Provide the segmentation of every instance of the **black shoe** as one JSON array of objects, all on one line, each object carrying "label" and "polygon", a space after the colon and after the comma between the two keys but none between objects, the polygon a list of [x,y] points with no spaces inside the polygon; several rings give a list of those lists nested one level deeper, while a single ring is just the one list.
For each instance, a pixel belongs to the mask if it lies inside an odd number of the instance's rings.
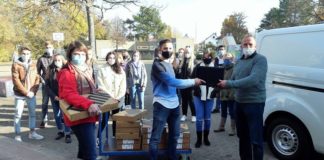
[{"label": "black shoe", "polygon": [[197,134],[197,140],[195,144],[195,148],[200,148],[202,144],[202,132],[200,131],[201,132],[196,132]]},{"label": "black shoe", "polygon": [[40,128],[45,128],[45,123],[46,122],[42,121],[39,127]]},{"label": "black shoe", "polygon": [[64,133],[62,132],[58,132],[56,138],[55,136],[55,140],[58,140],[64,137]]},{"label": "black shoe", "polygon": [[65,138],[65,143],[71,143],[72,141],[71,136],[70,135],[66,135]]}]

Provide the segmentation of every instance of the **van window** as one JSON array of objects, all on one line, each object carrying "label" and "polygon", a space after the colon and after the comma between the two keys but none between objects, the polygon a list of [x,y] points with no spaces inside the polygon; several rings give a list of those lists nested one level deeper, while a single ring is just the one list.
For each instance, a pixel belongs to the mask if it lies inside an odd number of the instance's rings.
[{"label": "van window", "polygon": [[269,62],[273,64],[283,64],[291,66],[301,66],[315,68],[319,68],[324,69],[324,31],[315,31],[317,32],[294,33],[273,35],[269,35],[265,36],[261,42],[260,47],[260,53],[266,56]]}]

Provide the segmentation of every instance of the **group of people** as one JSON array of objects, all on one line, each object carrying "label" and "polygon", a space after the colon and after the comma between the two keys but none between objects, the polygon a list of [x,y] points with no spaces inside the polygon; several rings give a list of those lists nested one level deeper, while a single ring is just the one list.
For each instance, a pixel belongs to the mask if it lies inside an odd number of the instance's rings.
[{"label": "group of people", "polygon": [[[171,39],[165,39],[160,41],[156,54],[157,58],[153,62],[151,74],[151,79],[153,87],[153,123],[149,146],[149,152],[152,160],[156,160],[158,155],[158,148],[162,133],[166,123],[168,124],[168,159],[177,160],[176,149],[177,143],[180,133],[180,121],[185,119],[189,104],[192,114],[192,121],[196,123],[196,139],[195,147],[199,148],[203,143],[209,147],[210,143],[208,138],[211,126],[211,114],[215,96],[220,97],[222,109],[220,126],[214,132],[220,132],[224,131],[228,110],[231,118],[231,128],[230,135],[235,135],[235,125],[239,139],[239,147],[241,159],[262,159],[263,155],[263,123],[262,118],[265,99],[265,80],[267,69],[267,63],[266,58],[256,52],[256,43],[252,35],[247,35],[243,38],[241,46],[243,55],[234,63],[234,56],[223,51],[226,47],[221,45],[218,49],[225,72],[224,79],[210,86],[202,79],[198,78],[197,67],[220,67],[210,52],[204,52],[202,62],[195,64],[195,57],[189,46],[183,49],[183,58],[176,60]],[[106,54],[106,64],[99,68],[92,59],[91,50],[81,42],[73,41],[66,50],[66,61],[63,55],[53,53],[53,46],[50,42],[46,42],[46,52],[38,61],[36,65],[31,62],[31,50],[27,47],[21,47],[18,59],[14,60],[12,67],[12,74],[14,85],[16,111],[14,124],[16,135],[15,139],[21,142],[20,131],[20,122],[25,100],[27,104],[29,113],[29,138],[39,140],[45,138],[35,132],[36,120],[35,110],[36,104],[35,95],[42,80],[44,82],[43,89],[42,122],[40,127],[46,127],[48,95],[52,103],[56,125],[59,131],[55,139],[65,138],[65,143],[71,143],[71,129],[77,138],[79,145],[78,158],[91,160],[96,159],[96,140],[99,133],[95,134],[96,123],[101,112],[99,106],[83,95],[100,92],[108,94],[112,98],[119,101],[119,108],[111,112],[116,114],[124,105],[125,94],[129,94],[132,108],[136,108],[135,98],[138,97],[138,105],[140,109],[144,109],[144,93],[147,81],[147,76],[144,63],[140,61],[141,54],[137,50],[132,53],[131,60],[127,61],[127,54],[113,51]],[[76,121],[72,121],[60,111],[58,102],[61,98],[71,105],[88,111],[90,117]],[[103,119],[102,128],[106,127],[108,119]],[[181,103],[183,116],[181,119],[180,108]],[[115,133],[115,123],[113,123],[113,137]],[[179,92],[181,96],[181,102],[178,96]]]},{"label": "group of people", "polygon": [[[244,36],[241,44],[242,54],[234,63],[234,56],[225,52],[225,46],[218,47],[219,55],[215,60],[210,52],[203,53],[203,61],[193,67],[191,63],[194,57],[188,52],[188,48],[182,50],[185,58],[178,60],[174,58],[172,41],[167,39],[160,41],[155,60],[152,67],[151,78],[153,86],[153,127],[149,147],[150,156],[152,160],[157,160],[158,147],[165,124],[167,123],[169,132],[168,139],[168,158],[172,160],[177,160],[176,147],[180,132],[180,120],[186,118],[186,110],[187,105],[182,106],[184,115],[180,118],[180,104],[176,89],[180,89],[182,105],[190,103],[191,99],[188,95],[191,95],[191,88],[193,88],[193,97],[194,107],[191,107],[196,116],[196,134],[197,140],[194,147],[199,148],[203,143],[208,146],[211,144],[208,138],[211,122],[211,113],[215,97],[219,97],[221,103],[222,109],[220,126],[214,132],[223,132],[228,111],[231,118],[231,130],[228,134],[231,136],[235,134],[235,125],[239,139],[239,151],[241,159],[248,159],[263,160],[263,119],[262,119],[266,96],[265,83],[267,68],[267,61],[264,56],[256,52],[256,42],[253,36],[249,34]],[[215,85],[207,85],[204,80],[197,78],[198,72],[197,67],[219,67],[220,63],[224,69],[224,79],[215,82]],[[181,67],[177,68],[177,63],[182,63]],[[181,73],[177,76],[175,73]]]}]

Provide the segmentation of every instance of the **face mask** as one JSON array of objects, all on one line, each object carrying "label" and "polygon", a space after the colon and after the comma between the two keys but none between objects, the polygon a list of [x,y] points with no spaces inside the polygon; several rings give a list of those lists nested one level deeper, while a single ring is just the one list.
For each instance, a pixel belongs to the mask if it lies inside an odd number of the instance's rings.
[{"label": "face mask", "polygon": [[225,50],[220,50],[219,53],[219,55],[224,56],[225,52],[226,54]]},{"label": "face mask", "polygon": [[249,56],[253,54],[255,51],[255,49],[251,48],[243,48],[243,53],[245,56]]},{"label": "face mask", "polygon": [[223,62],[224,66],[229,66],[231,63],[232,62],[228,59],[224,59],[224,64]]},{"label": "face mask", "polygon": [[115,63],[115,59],[108,59],[108,61],[107,61],[110,66],[114,65]]},{"label": "face mask", "polygon": [[167,59],[171,57],[172,53],[173,52],[166,51],[162,51],[161,55],[165,58]]},{"label": "face mask", "polygon": [[72,55],[72,63],[75,65],[83,65],[85,63],[86,57],[85,55]]},{"label": "face mask", "polygon": [[46,51],[47,55],[52,56],[53,54],[53,50],[55,49],[51,48],[47,48]]},{"label": "face mask", "polygon": [[30,58],[30,55],[21,55],[21,58],[23,62],[27,62]]},{"label": "face mask", "polygon": [[57,68],[61,68],[63,65],[63,63],[59,61],[55,61],[54,63]]},{"label": "face mask", "polygon": [[185,58],[190,58],[192,56],[189,54],[185,54]]},{"label": "face mask", "polygon": [[212,59],[208,58],[204,58],[206,59],[203,59],[203,62],[208,65],[209,64],[211,63]]}]

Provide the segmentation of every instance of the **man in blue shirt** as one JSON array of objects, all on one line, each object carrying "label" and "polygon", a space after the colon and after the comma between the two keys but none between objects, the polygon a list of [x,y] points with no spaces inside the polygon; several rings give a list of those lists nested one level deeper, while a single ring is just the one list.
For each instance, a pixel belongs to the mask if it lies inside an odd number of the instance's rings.
[{"label": "man in blue shirt", "polygon": [[159,42],[159,51],[160,49],[159,59],[155,60],[152,67],[151,74],[151,78],[153,85],[153,108],[154,106],[153,115],[153,121],[152,132],[150,140],[149,149],[151,160],[156,160],[158,156],[158,147],[165,124],[168,123],[169,134],[168,137],[168,158],[171,160],[177,160],[176,153],[177,140],[180,134],[180,113],[178,95],[177,97],[176,89],[179,88],[181,89],[191,87],[195,85],[199,85],[205,81],[197,78],[195,79],[176,79],[174,71],[169,59],[173,54],[173,45],[170,39],[164,39]]}]

